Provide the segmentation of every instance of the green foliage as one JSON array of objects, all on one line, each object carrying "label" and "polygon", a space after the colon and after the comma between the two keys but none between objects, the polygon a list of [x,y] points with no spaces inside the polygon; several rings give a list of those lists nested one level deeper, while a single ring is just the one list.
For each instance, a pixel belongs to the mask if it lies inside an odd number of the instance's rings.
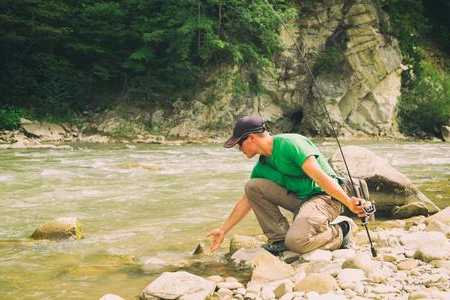
[{"label": "green foliage", "polygon": [[438,46],[450,49],[448,42],[450,27],[450,23],[447,18],[450,6],[444,1],[396,0],[379,1],[385,11],[389,13],[391,24],[391,33],[398,39],[403,57],[403,64],[408,65],[408,70],[402,73],[402,93],[398,107],[399,126],[402,132],[409,134],[414,134],[421,131],[430,134],[439,135],[440,126],[446,123],[450,117],[450,74],[448,70],[442,69],[433,63],[429,56],[427,48],[432,43],[434,47]]},{"label": "green foliage", "polygon": [[294,16],[295,12],[289,0],[153,0],[130,0],[126,1],[112,0],[95,1],[91,0],[25,0],[21,1],[5,0],[0,2],[0,84],[4,104],[29,107],[38,115],[68,115],[72,111],[84,109],[87,105],[97,106],[96,96],[106,90],[117,94],[132,91],[134,95],[149,99],[156,95],[172,94],[178,91],[189,90],[202,83],[204,76],[210,69],[222,64],[235,64],[257,69],[271,64],[272,55],[280,49],[278,37],[281,21]]},{"label": "green foliage", "polygon": [[441,126],[445,124],[450,118],[450,75],[440,70],[430,63],[424,62],[421,65],[422,70],[421,77],[417,80],[412,88],[403,91],[399,104],[399,117],[401,128],[404,132],[412,132],[423,131],[430,133],[438,134]]},{"label": "green foliage", "polygon": [[21,109],[12,107],[3,107],[5,108],[0,108],[0,129],[9,130],[16,129],[19,127],[20,123],[20,118],[23,117],[24,113],[25,112]]}]

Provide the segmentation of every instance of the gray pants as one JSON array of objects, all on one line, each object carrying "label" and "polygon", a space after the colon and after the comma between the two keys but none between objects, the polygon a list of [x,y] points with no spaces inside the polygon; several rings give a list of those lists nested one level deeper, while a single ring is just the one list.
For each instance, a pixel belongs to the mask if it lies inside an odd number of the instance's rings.
[{"label": "gray pants", "polygon": [[[271,242],[284,240],[288,249],[301,254],[306,253],[318,248],[332,250],[337,249],[341,246],[343,237],[342,232],[339,226],[328,224],[340,214],[342,207],[341,203],[324,194],[313,197],[302,203],[295,194],[289,192],[285,189],[272,181],[264,179],[252,179],[246,184],[245,191],[246,195],[261,227],[264,233]],[[295,215],[293,222],[290,227],[288,222],[281,212],[279,207],[282,207]]]}]

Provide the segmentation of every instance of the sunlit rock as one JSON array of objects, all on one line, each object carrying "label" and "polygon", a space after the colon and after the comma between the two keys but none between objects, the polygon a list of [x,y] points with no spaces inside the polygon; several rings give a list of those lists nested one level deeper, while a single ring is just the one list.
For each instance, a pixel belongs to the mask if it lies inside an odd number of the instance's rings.
[{"label": "sunlit rock", "polygon": [[36,239],[41,239],[58,240],[71,238],[78,239],[76,240],[83,238],[81,227],[76,217],[67,217],[63,218],[59,218],[47,223],[41,225],[35,230],[31,236],[31,238]]},{"label": "sunlit rock", "polygon": [[99,299],[100,300],[124,300],[123,298],[117,295],[113,294],[106,294]]},{"label": "sunlit rock", "polygon": [[177,272],[165,272],[146,287],[141,294],[141,299],[144,300],[153,299],[155,296],[163,299],[190,299],[203,300],[213,293],[216,287],[216,283],[212,281],[209,281],[198,276],[182,271]]},{"label": "sunlit rock", "polygon": [[302,280],[295,284],[294,290],[297,291],[309,292],[313,291],[320,294],[324,294],[330,292],[335,291],[338,287],[336,280],[330,275],[324,274],[309,274]]},{"label": "sunlit rock", "polygon": [[[350,172],[354,177],[365,179],[369,188],[370,196],[370,200],[376,203],[377,212],[396,218],[406,218],[417,215],[428,215],[438,212],[439,208],[429,199],[422,193],[418,189],[406,176],[391,166],[388,162],[371,151],[365,148],[357,146],[347,146],[342,149],[344,153]],[[330,160],[331,165],[338,174],[342,176],[346,176],[346,169],[340,151],[337,151]]]},{"label": "sunlit rock", "polygon": [[264,244],[264,242],[261,238],[257,237],[248,236],[240,235],[233,235],[230,240],[229,253],[229,254],[233,254],[234,253],[238,250],[242,248],[248,249],[252,249],[260,247]]}]

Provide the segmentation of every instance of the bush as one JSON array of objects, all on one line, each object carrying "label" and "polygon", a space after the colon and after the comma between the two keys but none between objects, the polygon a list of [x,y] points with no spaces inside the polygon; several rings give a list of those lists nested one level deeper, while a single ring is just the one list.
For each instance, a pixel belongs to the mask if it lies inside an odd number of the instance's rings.
[{"label": "bush", "polygon": [[398,109],[399,123],[401,131],[405,133],[416,133],[419,131],[423,131],[429,134],[439,134],[441,126],[447,123],[450,118],[450,74],[440,70],[432,64],[427,62],[422,62],[420,66],[421,68],[421,75],[408,90],[403,90]]},{"label": "bush", "polygon": [[11,130],[16,129],[19,127],[20,123],[20,119],[23,115],[23,110],[18,108],[8,107],[4,107],[6,108],[0,108],[0,129]]}]

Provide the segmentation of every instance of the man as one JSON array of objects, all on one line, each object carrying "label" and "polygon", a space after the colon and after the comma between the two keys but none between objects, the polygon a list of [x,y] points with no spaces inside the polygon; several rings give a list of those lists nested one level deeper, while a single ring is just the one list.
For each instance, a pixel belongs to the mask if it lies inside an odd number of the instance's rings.
[{"label": "man", "polygon": [[[339,216],[343,204],[351,211],[360,216],[364,215],[360,204],[365,200],[354,197],[349,197],[338,183],[336,174],[314,144],[307,138],[298,134],[282,134],[271,136],[267,131],[263,119],[257,116],[246,116],[238,120],[234,128],[232,137],[227,140],[223,147],[230,148],[237,145],[247,158],[252,158],[259,153],[259,158],[245,187],[245,193],[236,203],[230,215],[222,225],[208,234],[212,239],[211,251],[218,249],[228,232],[247,215],[249,211],[253,210],[260,225],[269,242],[262,247],[277,256],[287,249],[301,254],[306,253],[318,248],[331,250],[348,247],[350,242],[352,228],[354,224],[350,218]],[[290,226],[278,207],[282,207],[292,212],[296,216]]]}]

